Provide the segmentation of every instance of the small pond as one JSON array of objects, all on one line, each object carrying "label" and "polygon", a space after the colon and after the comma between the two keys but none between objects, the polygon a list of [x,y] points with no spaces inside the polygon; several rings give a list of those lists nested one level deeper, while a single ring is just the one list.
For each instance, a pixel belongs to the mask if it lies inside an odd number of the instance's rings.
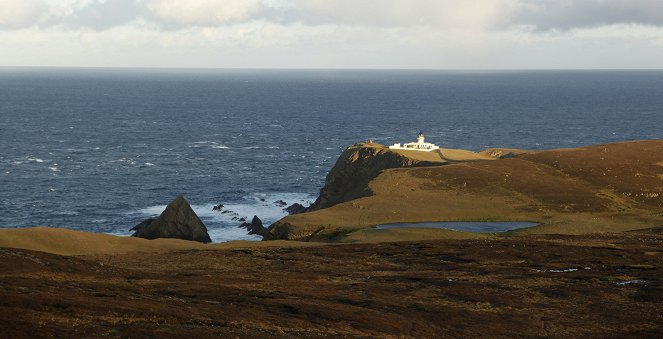
[{"label": "small pond", "polygon": [[378,229],[405,228],[442,228],[460,231],[471,232],[481,232],[490,233],[505,232],[517,229],[531,227],[539,225],[538,223],[530,222],[422,222],[420,223],[404,223],[384,224],[375,226]]}]

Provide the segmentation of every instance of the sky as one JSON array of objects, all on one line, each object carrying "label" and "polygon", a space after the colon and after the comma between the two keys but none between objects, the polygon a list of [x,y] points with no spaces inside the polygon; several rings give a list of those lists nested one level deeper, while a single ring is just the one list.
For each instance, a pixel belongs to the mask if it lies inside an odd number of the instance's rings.
[{"label": "sky", "polygon": [[113,67],[234,68],[348,68],[379,69],[663,69],[663,0],[0,0],[0,66]]}]

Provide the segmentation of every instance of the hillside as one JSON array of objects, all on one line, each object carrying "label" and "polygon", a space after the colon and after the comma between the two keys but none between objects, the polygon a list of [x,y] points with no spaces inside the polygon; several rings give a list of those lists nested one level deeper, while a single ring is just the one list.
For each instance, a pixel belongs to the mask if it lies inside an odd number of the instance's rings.
[{"label": "hillside", "polygon": [[[335,203],[319,204],[311,212],[286,217],[271,226],[265,239],[316,240],[342,240],[352,232],[385,223],[437,221],[537,221],[542,225],[521,232],[582,234],[587,232],[618,231],[663,225],[663,140],[653,140],[598,145],[573,149],[562,149],[534,152],[490,150],[470,159],[444,159],[432,164],[412,161],[402,168],[381,167],[386,157],[404,156],[384,149],[374,152],[361,146],[344,152],[331,173],[318,201]],[[432,231],[424,237],[462,237],[458,232],[451,235]],[[376,176],[367,175],[356,168],[365,165]],[[351,187],[349,195],[343,187]],[[422,153],[410,151],[401,151],[405,153]],[[492,156],[503,156],[496,160]]]},{"label": "hillside", "polygon": [[492,159],[491,155],[474,153],[468,151],[444,149],[427,152],[417,152],[397,150],[391,150],[382,145],[374,143],[360,143],[348,147],[339,157],[337,161],[326,177],[325,184],[315,202],[308,208],[309,212],[330,207],[340,203],[366,196],[372,195],[368,183],[376,177],[384,170],[394,168],[403,168],[441,165],[461,161],[484,160]]},{"label": "hillside", "polygon": [[[194,242],[200,249],[70,257],[16,249],[0,248],[0,337],[13,338],[53,337],[58,338],[116,337],[127,338],[236,338],[418,337],[431,338],[462,337],[661,337],[663,304],[661,228],[616,234],[569,236],[535,235],[484,240],[433,241],[294,247],[257,247],[223,249]],[[256,242],[264,246],[274,242]]]}]

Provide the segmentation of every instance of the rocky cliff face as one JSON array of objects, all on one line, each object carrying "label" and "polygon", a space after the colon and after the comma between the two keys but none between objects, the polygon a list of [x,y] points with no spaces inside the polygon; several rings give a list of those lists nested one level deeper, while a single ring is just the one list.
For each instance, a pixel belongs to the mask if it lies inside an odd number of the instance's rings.
[{"label": "rocky cliff face", "polygon": [[368,183],[386,169],[397,168],[438,165],[438,162],[416,160],[392,151],[385,147],[377,145],[356,144],[347,148],[340,156],[326,178],[325,184],[316,200],[306,211],[313,211],[330,207],[340,203],[371,195]]}]

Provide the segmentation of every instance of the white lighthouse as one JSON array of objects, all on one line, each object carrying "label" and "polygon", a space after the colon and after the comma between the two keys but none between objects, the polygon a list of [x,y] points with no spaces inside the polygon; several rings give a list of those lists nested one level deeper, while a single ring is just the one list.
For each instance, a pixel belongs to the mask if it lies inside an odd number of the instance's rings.
[{"label": "white lighthouse", "polygon": [[402,145],[399,143],[389,146],[389,149],[407,150],[420,151],[424,151],[428,152],[439,149],[439,146],[433,145],[435,144],[425,142],[425,137],[423,133],[419,132],[416,142],[406,143]]},{"label": "white lighthouse", "polygon": [[425,142],[424,143],[425,138],[422,132],[420,131],[417,138],[417,143],[420,144],[424,144]]}]

